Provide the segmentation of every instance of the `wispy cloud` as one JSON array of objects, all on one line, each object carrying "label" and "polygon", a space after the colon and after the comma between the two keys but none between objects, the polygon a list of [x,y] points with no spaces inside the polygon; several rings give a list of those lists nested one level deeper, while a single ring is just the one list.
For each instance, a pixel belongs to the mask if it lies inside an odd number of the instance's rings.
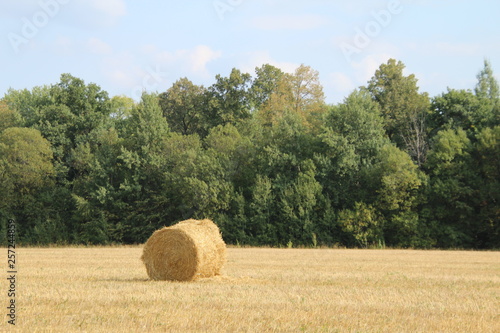
[{"label": "wispy cloud", "polygon": [[87,42],[86,47],[87,45],[87,50],[94,54],[104,55],[111,54],[112,52],[112,47],[108,44],[101,40],[97,38],[90,38]]},{"label": "wispy cloud", "polygon": [[53,50],[59,55],[66,56],[70,55],[74,55],[75,48],[74,41],[70,38],[66,36],[60,36],[55,39],[55,40],[53,44]]},{"label": "wispy cloud", "polygon": [[260,67],[265,64],[269,64],[278,68],[287,73],[293,73],[301,64],[290,62],[278,61],[273,58],[268,51],[255,51],[242,55],[243,59],[240,63],[239,66],[243,72],[254,74],[255,68]]},{"label": "wispy cloud", "polygon": [[365,57],[359,62],[353,62],[352,66],[355,71],[355,79],[359,85],[363,85],[367,83],[374,75],[376,71],[380,66],[382,64],[387,62],[391,58],[398,58],[390,54],[384,53],[377,54],[372,54]]},{"label": "wispy cloud", "polygon": [[456,43],[444,42],[440,42],[435,44],[435,50],[439,51],[440,53],[452,56],[463,55],[468,55],[466,56],[473,55],[471,56],[477,55],[481,55],[481,45],[474,43]]},{"label": "wispy cloud", "polygon": [[154,45],[144,45],[133,51],[116,51],[106,43],[96,38],[90,38],[86,44],[86,51],[95,54],[102,55],[100,66],[109,84],[135,99],[140,99],[142,91],[164,91],[169,85],[180,77],[186,76],[192,79],[206,79],[212,76],[207,66],[213,61],[221,57],[222,53],[213,49],[206,45],[199,45],[190,49],[162,50]]},{"label": "wispy cloud", "polygon": [[142,74],[141,67],[138,63],[138,59],[130,52],[126,51],[117,52],[101,60],[101,67],[104,74],[108,81],[113,85],[122,89],[130,89],[139,82]]},{"label": "wispy cloud", "polygon": [[325,88],[330,92],[331,96],[335,96],[335,99],[341,100],[341,98],[346,96],[356,88],[356,86],[352,78],[347,75],[347,74],[339,72],[334,72],[328,77],[325,83]]},{"label": "wispy cloud", "polygon": [[222,52],[213,50],[209,47],[205,45],[199,45],[194,48],[194,50],[188,51],[189,56],[188,58],[190,67],[192,72],[202,76],[206,78],[209,74],[207,67],[208,63],[221,57]]},{"label": "wispy cloud", "polygon": [[172,68],[176,72],[180,70],[184,71],[184,75],[193,75],[203,78],[207,78],[210,74],[207,68],[208,64],[222,56],[222,52],[213,49],[206,45],[199,45],[191,49],[180,49],[172,51],[164,50],[159,50],[154,46],[144,46],[142,50],[145,54],[151,58],[152,62],[168,68]]},{"label": "wispy cloud", "polygon": [[254,18],[251,23],[252,27],[257,29],[264,30],[310,30],[322,27],[328,23],[328,19],[320,15],[306,14],[301,15],[290,15],[268,16],[262,16]]},{"label": "wispy cloud", "polygon": [[112,18],[116,18],[124,16],[127,12],[126,7],[124,0],[89,0],[89,5],[95,10],[107,16]]},{"label": "wispy cloud", "polygon": [[65,24],[75,26],[82,26],[86,29],[93,28],[98,28],[114,26],[119,22],[121,18],[127,15],[127,11],[126,0],[70,0],[66,6],[65,14],[63,17],[65,20]]},{"label": "wispy cloud", "polygon": [[[491,45],[486,45],[474,42],[450,42],[446,41],[424,42],[418,41],[420,42],[408,42],[403,45],[409,52],[413,52],[420,55],[429,57],[454,57],[454,58],[462,56],[478,56],[482,57],[483,55],[492,53],[495,49],[495,43],[491,43]],[[496,47],[497,52],[500,48]]]},{"label": "wispy cloud", "polygon": [[339,71],[331,73],[327,78],[325,82],[325,91],[335,100],[340,101],[351,93],[355,89],[361,86],[365,86],[369,80],[373,77],[376,71],[382,63],[386,63],[388,59],[395,57],[393,55],[386,53],[375,53],[366,56],[357,62],[355,61],[351,62],[351,67],[346,69],[345,71]]}]

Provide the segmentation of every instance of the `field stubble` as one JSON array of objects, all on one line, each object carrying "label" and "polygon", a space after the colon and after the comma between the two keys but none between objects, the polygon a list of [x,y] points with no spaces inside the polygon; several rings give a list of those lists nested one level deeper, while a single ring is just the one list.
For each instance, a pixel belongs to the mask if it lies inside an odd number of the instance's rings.
[{"label": "field stubble", "polygon": [[[254,248],[229,248],[224,275],[189,283],[150,281],[140,260],[142,247],[99,247],[95,248],[19,248],[17,330],[27,332],[137,332],[141,331],[156,332],[269,332],[500,332],[500,252],[384,250],[276,249]],[[0,328],[9,329],[6,318]],[[4,291],[8,287],[4,278]]]}]

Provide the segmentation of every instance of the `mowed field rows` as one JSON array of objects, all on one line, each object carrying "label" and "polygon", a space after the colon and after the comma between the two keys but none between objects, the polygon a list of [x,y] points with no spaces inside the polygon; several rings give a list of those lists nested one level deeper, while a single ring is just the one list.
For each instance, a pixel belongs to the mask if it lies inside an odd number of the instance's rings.
[{"label": "mowed field rows", "polygon": [[[228,248],[228,259],[223,276],[188,283],[150,281],[140,260],[143,247],[98,247],[94,248],[17,248],[18,269],[17,284],[17,331],[30,332],[303,332],[500,332],[500,252],[382,250],[292,249]],[[7,281],[3,279],[4,309],[7,305]],[[12,330],[4,315],[0,330]]]}]

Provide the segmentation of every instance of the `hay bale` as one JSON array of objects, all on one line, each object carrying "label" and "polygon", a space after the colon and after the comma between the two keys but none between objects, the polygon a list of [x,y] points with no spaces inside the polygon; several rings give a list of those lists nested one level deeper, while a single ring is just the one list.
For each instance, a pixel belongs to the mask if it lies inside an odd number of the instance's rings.
[{"label": "hay bale", "polygon": [[205,277],[209,277],[219,275],[222,267],[226,260],[226,246],[222,238],[218,227],[211,221],[207,219],[203,220],[198,220],[190,219],[171,226],[155,231],[145,244],[141,258],[145,265],[149,277],[154,280],[190,281]]}]

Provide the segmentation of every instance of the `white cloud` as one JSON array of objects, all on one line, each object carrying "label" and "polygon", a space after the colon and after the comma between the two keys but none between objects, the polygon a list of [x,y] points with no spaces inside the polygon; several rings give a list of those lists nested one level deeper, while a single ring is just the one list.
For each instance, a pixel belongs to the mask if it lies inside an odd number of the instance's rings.
[{"label": "white cloud", "polygon": [[409,42],[404,46],[411,51],[427,57],[452,57],[454,58],[462,56],[471,56],[475,57],[478,56],[482,57],[485,54],[492,53],[499,50],[498,47],[494,49],[495,43],[491,43],[491,45],[487,45],[479,43],[455,43],[443,41],[438,42]]},{"label": "white cloud", "polygon": [[333,89],[333,95],[341,97],[346,96],[353,91],[357,87],[353,81],[354,80],[344,73],[337,72],[330,74],[330,75],[327,81],[327,87]]},{"label": "white cloud", "polygon": [[115,18],[123,16],[126,14],[126,6],[124,0],[87,0],[92,8],[105,15],[112,18]]},{"label": "white cloud", "polygon": [[210,74],[207,68],[208,64],[213,61],[220,58],[222,56],[222,52],[211,49],[209,46],[203,45],[199,45],[191,49],[181,49],[173,51],[161,51],[152,45],[146,45],[141,50],[144,54],[149,56],[155,64],[161,65],[161,66],[172,69],[172,71],[178,71],[180,70],[184,72],[183,76],[188,76],[192,75],[200,77],[204,79],[208,78]]},{"label": "white cloud", "polygon": [[97,38],[90,38],[87,42],[87,49],[92,53],[102,55],[111,54],[112,52],[112,47],[108,44]]},{"label": "white cloud", "polygon": [[381,64],[386,63],[391,58],[397,58],[389,54],[373,54],[363,58],[360,62],[352,62],[352,66],[355,72],[355,76],[356,80],[360,85],[363,85],[372,78],[375,73],[375,71],[379,68]]},{"label": "white cloud", "polygon": [[296,69],[300,66],[300,64],[289,62],[280,62],[273,59],[270,55],[268,51],[255,51],[244,55],[244,59],[241,63],[239,67],[244,72],[252,74],[255,72],[255,68],[260,67],[265,64],[269,64],[278,68],[287,73],[294,73]]},{"label": "white cloud", "polygon": [[68,37],[64,36],[60,36],[55,39],[54,44],[54,51],[55,51],[60,55],[73,55],[74,53],[74,46],[75,48],[74,42]]},{"label": "white cloud", "polygon": [[109,57],[104,58],[101,64],[103,73],[108,80],[115,86],[124,89],[130,89],[140,81],[141,73],[141,69],[137,62],[137,60],[134,55],[129,52],[112,53]]},{"label": "white cloud", "polygon": [[301,15],[291,15],[269,16],[261,16],[253,19],[252,24],[253,27],[258,29],[265,30],[310,30],[318,28],[325,25],[329,22],[325,17],[318,15],[306,14]]},{"label": "white cloud", "polygon": [[115,68],[110,70],[106,73],[106,75],[111,82],[118,86],[126,87],[130,88],[133,87],[136,81],[132,76],[131,73],[127,73],[124,69]]},{"label": "white cloud", "polygon": [[119,19],[127,14],[126,4],[126,0],[68,0],[64,1],[54,0],[28,0],[8,1],[4,0],[0,2],[0,17],[15,18],[21,18],[25,17],[32,21],[33,16],[40,13],[49,15],[51,21],[54,20],[62,21],[69,25],[84,25],[85,28],[92,27],[98,27],[114,25]]},{"label": "white cloud", "polygon": [[435,49],[440,52],[452,56],[459,56],[464,55],[469,56],[480,55],[481,48],[479,44],[469,43],[458,43],[440,42],[435,44]]},{"label": "white cloud", "polygon": [[366,86],[367,82],[371,79],[380,65],[387,62],[387,60],[394,57],[386,53],[381,53],[379,54],[373,54],[366,56],[359,61],[358,62],[352,61],[350,67],[345,67],[343,71],[334,72],[330,74],[325,82],[325,91],[326,91],[330,101],[335,103],[342,102],[344,98],[348,96],[354,90],[361,86]]},{"label": "white cloud", "polygon": [[222,53],[219,51],[214,51],[209,47],[205,45],[198,45],[195,49],[188,53],[189,55],[190,67],[192,72],[205,77],[209,75],[207,68],[208,63],[221,57]]},{"label": "white cloud", "polygon": [[171,51],[160,50],[154,45],[144,45],[133,52],[115,52],[105,43],[97,39],[91,39],[87,44],[87,48],[106,55],[101,62],[101,69],[107,79],[109,84],[119,90],[124,94],[136,100],[140,100],[142,91],[154,92],[166,90],[170,84],[179,78],[185,76],[191,79],[206,79],[211,76],[207,67],[209,63],[221,57],[221,52],[216,51],[205,45],[199,45],[191,49],[182,49]]},{"label": "white cloud", "polygon": [[59,15],[66,25],[79,26],[86,29],[97,29],[116,25],[122,17],[127,14],[127,9],[125,0],[69,0],[68,3],[61,7]]},{"label": "white cloud", "polygon": [[388,6],[389,0],[372,0],[368,2],[364,1],[346,1],[338,2],[337,5],[345,11],[352,14],[357,14],[367,12],[372,9],[377,8],[383,8]]},{"label": "white cloud", "polygon": [[27,16],[27,14],[33,13],[41,10],[38,0],[25,0],[21,1],[0,1],[0,17],[7,17],[7,18]]}]

